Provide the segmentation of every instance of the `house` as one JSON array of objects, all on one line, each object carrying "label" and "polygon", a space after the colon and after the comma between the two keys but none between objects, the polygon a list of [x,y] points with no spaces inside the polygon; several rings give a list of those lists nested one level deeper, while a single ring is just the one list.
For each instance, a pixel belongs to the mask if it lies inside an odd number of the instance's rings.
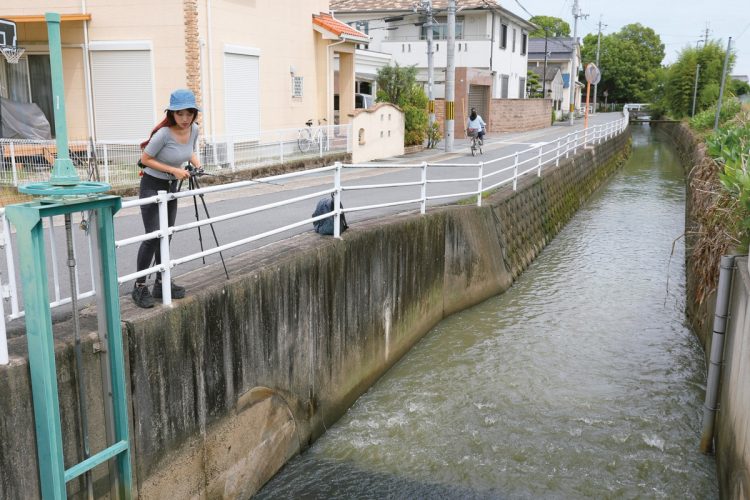
[{"label": "house", "polygon": [[[487,98],[524,98],[528,33],[537,27],[492,0],[463,0],[458,3],[455,32],[455,66],[486,70],[491,77]],[[395,62],[402,66],[416,65],[418,69],[417,80],[426,84],[428,80],[427,35],[426,19],[424,13],[415,9],[416,2],[399,0],[386,0],[375,2],[368,0],[331,0],[331,9],[339,19],[370,35],[371,39],[366,48],[371,50],[391,54]],[[444,98],[445,72],[447,61],[447,0],[433,0],[433,24],[434,94],[436,98]]]},{"label": "house", "polygon": [[538,66],[534,65],[529,67],[529,71],[537,75],[540,83],[539,91],[545,95],[543,97],[552,100],[554,110],[558,119],[562,113],[562,103],[564,95],[564,84],[561,71],[558,67],[549,64],[545,72],[544,66]]},{"label": "house", "polygon": [[[369,42],[369,37],[332,17],[328,12],[328,0],[256,2],[177,0],[124,0],[120,2],[59,0],[53,8],[62,15],[61,30],[68,132],[71,139],[92,137],[100,141],[141,141],[162,117],[172,89],[189,88],[194,91],[202,108],[201,125],[205,138],[232,136],[258,138],[266,130],[301,127],[308,119],[333,121],[334,86],[342,90],[340,102],[344,118],[354,109],[354,54],[357,44]],[[51,8],[44,0],[5,0],[0,8],[0,17],[17,23],[17,43],[26,50],[18,65],[0,61],[0,95],[17,101],[37,103],[54,127],[49,71],[49,48],[44,13]],[[341,69],[334,73],[335,58],[339,58]]]},{"label": "house", "polygon": [[[476,108],[483,117],[497,116],[493,111],[493,99],[526,99],[528,33],[537,27],[493,0],[462,0],[457,3],[454,52],[455,74],[455,137],[463,137],[466,117],[470,108]],[[402,66],[417,66],[417,78],[428,94],[427,18],[419,3],[412,0],[331,0],[330,6],[336,17],[370,36],[371,40],[358,48],[390,54],[394,62]],[[432,0],[433,66],[433,97],[438,100],[444,99],[447,61],[447,0]],[[442,102],[436,102],[437,121],[443,121]],[[491,120],[487,130],[493,131]],[[499,119],[505,124],[509,120]]]},{"label": "house", "polygon": [[[575,87],[574,96],[575,110],[581,110],[581,91],[583,84],[578,81],[581,57],[580,52],[580,44],[574,42],[573,37],[557,37],[553,38],[531,38],[529,42],[528,65],[529,70],[536,68],[552,67],[560,70],[563,84],[561,103],[554,108],[566,115],[570,108],[570,96],[571,74],[572,73]],[[575,53],[578,70],[572,71],[573,59]]]}]

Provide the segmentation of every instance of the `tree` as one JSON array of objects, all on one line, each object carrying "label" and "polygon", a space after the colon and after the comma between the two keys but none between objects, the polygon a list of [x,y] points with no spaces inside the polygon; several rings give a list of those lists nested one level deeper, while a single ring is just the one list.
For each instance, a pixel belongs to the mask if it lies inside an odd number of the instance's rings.
[{"label": "tree", "polygon": [[528,20],[540,28],[530,33],[528,37],[537,38],[545,38],[545,28],[547,32],[547,36],[554,37],[567,37],[571,36],[571,29],[569,24],[565,21],[559,18],[550,16],[533,16]]},{"label": "tree", "polygon": [[543,97],[542,92],[542,84],[541,86],[539,75],[532,71],[527,71],[526,90],[529,98],[539,98]]},{"label": "tree", "polygon": [[[696,114],[717,104],[724,60],[726,52],[718,41],[710,41],[703,46],[698,48],[688,46],[679,53],[677,60],[666,69],[663,84],[658,89],[654,89],[653,100],[671,116],[675,118],[680,118],[691,114],[693,96],[695,89],[695,81],[696,67],[700,63],[700,70],[697,89]],[[734,60],[734,55],[730,54],[730,70]]]},{"label": "tree", "polygon": [[735,96],[739,96],[743,95],[750,94],[750,84],[741,80],[733,79],[730,83],[729,87],[731,91]]},{"label": "tree", "polygon": [[427,111],[428,98],[423,89],[416,81],[416,66],[401,67],[397,64],[393,66],[386,66],[378,70],[376,79],[378,88],[376,101],[381,102],[388,102],[398,105],[404,113],[405,125],[405,131],[404,142],[406,146],[422,144],[426,138],[429,121]]},{"label": "tree", "polygon": [[[664,44],[654,30],[638,23],[625,25],[619,32],[601,36],[599,65],[602,75],[601,80],[598,85],[598,92],[608,91],[609,100],[615,102],[648,102],[652,89],[658,80],[658,74],[664,55]],[[582,52],[582,63],[584,68],[589,62],[596,62],[597,34],[589,34],[584,37]]]}]

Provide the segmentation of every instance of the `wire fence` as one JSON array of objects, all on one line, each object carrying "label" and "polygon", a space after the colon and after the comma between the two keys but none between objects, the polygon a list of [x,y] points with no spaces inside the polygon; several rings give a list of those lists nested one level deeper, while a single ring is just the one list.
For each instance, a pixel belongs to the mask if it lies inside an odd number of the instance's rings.
[{"label": "wire fence", "polygon": [[[199,152],[202,164],[208,172],[248,170],[272,164],[313,157],[322,157],[328,154],[349,152],[350,125],[325,125],[266,131],[250,136],[227,136],[200,143]],[[69,155],[80,179],[98,179],[116,188],[137,186],[140,179],[137,163],[141,155],[139,144],[131,142],[76,140],[68,142]],[[26,183],[48,181],[57,155],[57,147],[54,140],[34,140],[0,139],[0,186],[15,187]]]},{"label": "wire fence", "polygon": [[[481,206],[483,194],[507,185],[516,190],[520,179],[527,175],[541,176],[544,166],[559,165],[560,159],[569,157],[588,145],[602,143],[624,132],[629,124],[626,111],[622,118],[563,136],[496,159],[469,164],[462,163],[376,164],[343,164],[339,162],[332,166],[173,193],[161,191],[155,196],[123,202],[122,210],[155,203],[159,206],[160,228],[151,233],[122,237],[116,241],[118,255],[125,248],[155,238],[160,240],[161,263],[140,271],[124,268],[118,269],[118,283],[122,284],[159,271],[162,275],[162,302],[168,306],[172,301],[170,284],[172,269],[214,255],[233,250],[244,251],[254,242],[270,241],[270,237],[282,234],[330,217],[334,218],[334,237],[339,237],[340,217],[345,214],[360,212],[376,213],[386,207],[403,206],[417,207],[424,215],[430,202],[443,204],[474,197],[476,205]],[[278,184],[283,181],[322,176],[333,177],[330,184],[312,192],[288,196],[272,203],[259,204],[250,196],[240,196],[248,205],[240,209],[210,217],[206,209],[206,218],[200,220],[196,213],[196,221],[167,227],[167,201],[191,197],[196,204],[196,197],[218,193],[228,196],[246,189]],[[4,210],[0,209],[0,247],[6,259],[0,269],[0,313],[4,317],[0,324],[0,364],[7,364],[6,323],[24,316],[17,285],[13,238]],[[201,241],[201,251],[191,253],[187,246],[173,243],[170,248],[169,239],[180,233],[221,224],[256,214],[263,214],[268,225],[244,224],[245,234],[232,230],[232,241],[206,249]],[[61,224],[50,217],[45,222],[51,266],[49,283],[52,308],[71,303],[71,292],[66,293],[60,279],[59,269],[63,269],[66,256],[60,256],[55,227],[59,230]],[[78,299],[96,296],[94,275],[95,267],[91,237],[84,231],[73,244],[77,262],[88,264],[88,279],[76,279]],[[374,168],[418,173],[408,179],[372,184],[363,184],[352,181],[342,182],[342,174],[348,169],[370,169]],[[309,201],[330,195],[334,196],[333,211],[317,216],[302,216],[300,209],[285,218],[277,215],[281,209],[297,206],[306,207],[305,213],[309,213]],[[377,203],[341,206],[343,194],[364,191],[374,192]],[[288,141],[282,138],[276,153],[281,156]],[[353,195],[352,202],[363,197]],[[238,149],[236,141],[233,150],[236,154]]]}]

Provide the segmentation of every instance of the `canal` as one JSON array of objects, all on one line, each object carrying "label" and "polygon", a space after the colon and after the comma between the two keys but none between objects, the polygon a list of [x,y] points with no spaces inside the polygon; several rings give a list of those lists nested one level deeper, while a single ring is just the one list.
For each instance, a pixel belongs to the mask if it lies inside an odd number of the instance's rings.
[{"label": "canal", "polygon": [[633,154],[622,170],[580,210],[509,291],[441,322],[305,453],[291,461],[257,496],[263,498],[421,499],[552,498],[719,498],[714,459],[698,453],[705,371],[701,346],[685,323],[684,233],[685,185],[682,169],[668,144],[641,124],[633,129]]}]

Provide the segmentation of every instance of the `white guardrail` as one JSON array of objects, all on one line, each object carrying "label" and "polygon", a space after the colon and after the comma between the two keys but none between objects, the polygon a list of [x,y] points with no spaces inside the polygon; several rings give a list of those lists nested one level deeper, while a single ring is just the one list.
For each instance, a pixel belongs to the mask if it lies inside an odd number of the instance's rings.
[{"label": "white guardrail", "polygon": [[[118,249],[154,238],[159,238],[162,263],[141,271],[118,276],[119,285],[158,271],[163,275],[162,295],[164,304],[171,304],[170,274],[173,267],[251,243],[298,227],[309,226],[314,222],[334,215],[334,237],[339,237],[339,219],[342,214],[406,205],[418,205],[422,214],[426,213],[428,201],[476,196],[476,205],[482,206],[482,194],[508,184],[516,190],[519,178],[528,174],[540,176],[544,165],[558,165],[560,158],[569,156],[587,144],[600,143],[621,133],[628,127],[628,117],[626,113],[623,118],[568,134],[550,142],[537,144],[525,150],[487,161],[473,164],[444,163],[396,164],[340,164],[286,174],[174,193],[160,192],[157,196],[123,202],[122,209],[155,203],[159,206],[160,229],[154,232],[117,240],[115,245]],[[241,210],[183,224],[167,228],[167,201],[212,193],[229,191],[307,176],[319,176],[323,173],[333,176],[333,184],[329,187],[315,192]],[[177,257],[175,249],[170,247],[168,238],[177,233],[261,212],[269,211],[308,200],[316,200],[334,194],[334,211],[320,216],[305,218],[195,253]],[[0,312],[4,320],[0,323],[0,364],[7,364],[6,323],[25,316],[19,304],[19,296],[10,226],[2,209],[0,213],[0,245],[5,255],[5,263],[0,269]],[[345,185],[341,182],[343,169],[419,169],[420,181],[362,185]],[[409,187],[420,187],[420,197],[406,198],[390,202],[341,208],[340,203],[342,193],[346,191]],[[49,229],[49,252],[51,256],[52,294],[51,309],[71,303],[71,296],[65,297],[61,291],[53,220],[47,220],[44,225]],[[448,169],[456,167],[476,168],[476,175],[456,178],[430,178],[429,173],[433,169]],[[83,245],[88,247],[88,255],[81,258],[77,254],[76,261],[89,261],[91,280],[90,289],[85,291],[77,290],[79,300],[95,296],[91,237]],[[446,186],[473,183],[474,189],[444,193],[432,193],[430,186]],[[74,241],[74,252],[78,252]]]}]

